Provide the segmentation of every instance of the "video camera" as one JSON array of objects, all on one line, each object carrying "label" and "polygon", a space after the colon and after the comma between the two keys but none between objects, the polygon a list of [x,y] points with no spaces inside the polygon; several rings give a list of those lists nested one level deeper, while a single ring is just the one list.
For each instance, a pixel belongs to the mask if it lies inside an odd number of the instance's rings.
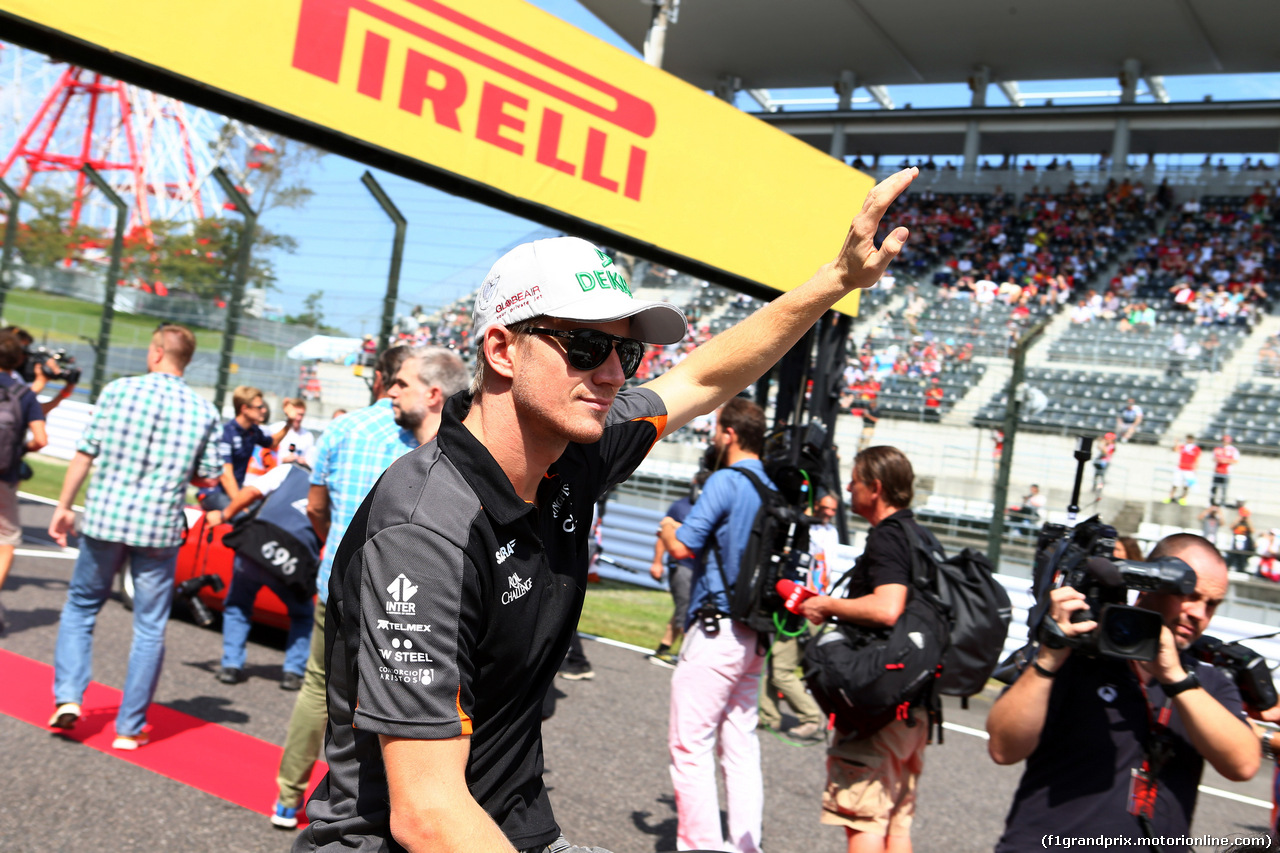
[{"label": "video camera", "polygon": [[1246,704],[1259,711],[1270,709],[1277,703],[1278,697],[1266,660],[1262,655],[1238,641],[1229,643],[1208,635],[1202,635],[1187,651],[1197,659],[1227,670],[1239,689]]},{"label": "video camera", "polygon": [[36,380],[36,368],[38,364],[47,379],[68,384],[77,384],[81,377],[81,371],[76,365],[74,356],[69,355],[63,348],[51,349],[44,346],[29,346],[23,349],[27,356],[18,372],[24,382],[30,384]]},{"label": "video camera", "polygon": [[[1184,595],[1194,593],[1197,575],[1182,559],[1165,558],[1152,562],[1139,562],[1114,558],[1117,531],[1094,516],[1073,527],[1052,523],[1044,525],[1037,540],[1033,588],[1037,602],[1029,618],[1029,634],[1051,648],[1070,647],[1090,657],[1145,661],[1153,660],[1158,652],[1163,619],[1158,612],[1126,604],[1129,590]],[[1073,613],[1072,622],[1097,620],[1097,629],[1076,637],[1066,637],[1048,616],[1049,592],[1066,585],[1084,593],[1088,609]],[[1069,517],[1073,519],[1078,510],[1078,503],[1085,462],[1090,459],[1092,439],[1081,437],[1074,455],[1077,465]]]}]

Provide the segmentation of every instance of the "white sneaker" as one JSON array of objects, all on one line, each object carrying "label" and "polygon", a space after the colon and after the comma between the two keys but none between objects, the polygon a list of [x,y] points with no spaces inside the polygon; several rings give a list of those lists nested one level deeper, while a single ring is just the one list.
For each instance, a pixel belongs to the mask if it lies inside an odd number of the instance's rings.
[{"label": "white sneaker", "polygon": [[81,706],[76,703],[62,703],[57,705],[56,709],[48,723],[50,727],[67,731],[73,730],[81,714]]},{"label": "white sneaker", "polygon": [[134,751],[149,743],[149,735],[145,730],[136,735],[131,736],[117,735],[113,741],[112,746],[113,749],[126,751]]}]

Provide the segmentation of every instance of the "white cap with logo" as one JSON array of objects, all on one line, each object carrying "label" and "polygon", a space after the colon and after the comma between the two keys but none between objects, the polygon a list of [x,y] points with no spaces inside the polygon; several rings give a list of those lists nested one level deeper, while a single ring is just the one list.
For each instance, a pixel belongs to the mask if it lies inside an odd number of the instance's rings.
[{"label": "white cap with logo", "polygon": [[688,323],[682,311],[670,303],[634,299],[626,280],[606,253],[585,240],[573,237],[561,237],[540,240],[519,245],[500,258],[489,271],[476,298],[473,317],[472,341],[479,347],[486,331],[494,325],[509,325],[540,316],[590,323],[601,323],[631,318],[630,336],[649,344],[674,344],[684,339]]}]

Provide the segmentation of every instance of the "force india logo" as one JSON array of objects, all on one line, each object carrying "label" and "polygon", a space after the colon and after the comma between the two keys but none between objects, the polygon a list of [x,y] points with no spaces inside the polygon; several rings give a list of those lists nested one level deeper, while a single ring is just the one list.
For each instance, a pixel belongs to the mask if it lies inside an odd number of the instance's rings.
[{"label": "force india logo", "polygon": [[[402,0],[397,7],[416,7],[412,19],[383,6],[388,0],[303,0],[292,63],[295,68],[339,85],[352,85],[339,80],[344,51],[349,44],[360,51],[355,89],[360,94],[419,117],[428,111],[434,124],[579,179],[603,191],[640,201],[648,151],[639,144],[653,135],[657,118],[653,104],[436,0]],[[403,71],[401,80],[388,80],[388,70]]]}]

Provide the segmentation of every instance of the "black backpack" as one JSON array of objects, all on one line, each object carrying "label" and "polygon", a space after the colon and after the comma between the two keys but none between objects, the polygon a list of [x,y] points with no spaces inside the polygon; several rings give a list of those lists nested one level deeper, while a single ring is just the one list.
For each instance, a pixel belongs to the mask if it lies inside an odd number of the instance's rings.
[{"label": "black backpack", "polygon": [[223,536],[222,542],[240,556],[253,562],[274,576],[301,601],[315,594],[321,543],[305,514],[306,495],[310,487],[310,470],[296,462],[282,484],[258,504],[255,510],[240,514],[233,522],[233,530]]},{"label": "black backpack", "polygon": [[7,474],[20,463],[27,425],[24,419],[22,402],[23,394],[28,390],[28,386],[21,382],[16,381],[10,386],[0,385],[0,474]]},{"label": "black backpack", "polygon": [[[917,559],[913,546],[912,579],[903,613],[891,628],[873,628],[838,621],[824,625],[805,650],[803,665],[805,682],[822,710],[833,717],[843,735],[857,739],[868,737],[895,719],[907,719],[912,706],[928,707],[932,724],[940,724],[936,685],[949,644],[949,610],[936,593],[935,574],[929,561]],[[910,525],[903,524],[911,543],[919,542]],[[842,578],[847,579],[857,567]]]},{"label": "black backpack", "polygon": [[[725,574],[723,558],[716,561],[729,603],[729,617],[762,634],[772,633],[780,628],[791,632],[803,625],[804,618],[785,610],[783,597],[777,592],[776,585],[780,579],[798,580],[810,561],[808,535],[810,519],[797,508],[789,504],[781,493],[766,486],[753,472],[737,467],[726,468],[749,479],[760,499],[760,506],[753,521],[748,541],[743,551],[735,583],[731,587]],[[717,558],[722,556],[717,544]]]}]

